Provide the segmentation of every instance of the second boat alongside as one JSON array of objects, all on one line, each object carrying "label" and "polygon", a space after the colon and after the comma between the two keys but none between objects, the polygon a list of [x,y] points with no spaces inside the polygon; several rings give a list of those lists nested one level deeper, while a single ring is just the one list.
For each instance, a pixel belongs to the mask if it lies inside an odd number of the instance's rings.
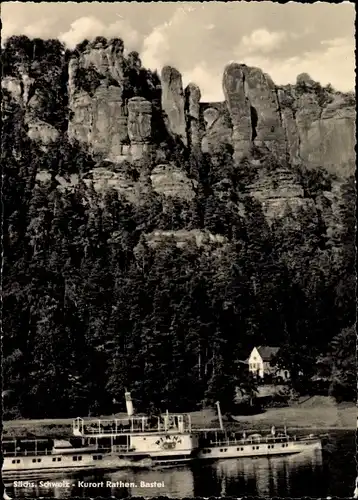
[{"label": "second boat alongside", "polygon": [[289,436],[286,431],[277,433],[273,428],[271,434],[263,435],[256,433],[247,436],[245,432],[240,435],[236,433],[226,434],[228,433],[210,433],[200,439],[200,446],[198,454],[198,459],[222,459],[246,457],[274,456],[281,455],[295,454],[307,451],[322,450],[321,437],[312,435],[304,437]]}]

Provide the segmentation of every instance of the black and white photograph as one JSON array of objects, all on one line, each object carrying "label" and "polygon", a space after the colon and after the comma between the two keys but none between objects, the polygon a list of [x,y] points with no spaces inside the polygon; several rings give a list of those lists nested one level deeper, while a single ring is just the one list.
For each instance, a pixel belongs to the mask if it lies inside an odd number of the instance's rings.
[{"label": "black and white photograph", "polygon": [[192,498],[199,497],[358,498],[356,459],[357,406],[356,325],[356,187],[355,2],[284,3],[264,1],[194,2],[4,2],[1,8],[1,171],[1,295],[2,401],[1,471],[4,500],[94,498]]}]

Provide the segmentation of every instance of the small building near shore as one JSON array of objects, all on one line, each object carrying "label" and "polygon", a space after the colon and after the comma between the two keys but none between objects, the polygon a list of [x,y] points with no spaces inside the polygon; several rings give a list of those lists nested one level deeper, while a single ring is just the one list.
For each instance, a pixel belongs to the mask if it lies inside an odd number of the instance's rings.
[{"label": "small building near shore", "polygon": [[279,347],[265,346],[257,346],[259,347],[254,347],[248,359],[248,367],[249,371],[258,378],[262,380],[270,378],[274,380],[286,381],[290,379],[290,374],[288,370],[284,370],[280,368],[274,363],[274,359],[279,351]]}]

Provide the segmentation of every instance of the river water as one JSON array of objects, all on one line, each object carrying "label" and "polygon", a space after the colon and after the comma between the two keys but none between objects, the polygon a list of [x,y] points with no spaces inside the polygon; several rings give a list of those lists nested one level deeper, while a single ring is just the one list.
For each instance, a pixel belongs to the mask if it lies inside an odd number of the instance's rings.
[{"label": "river water", "polygon": [[[146,470],[92,473],[40,478],[31,481],[35,483],[32,487],[14,487],[13,483],[6,484],[6,492],[13,498],[53,498],[62,499],[74,497],[105,497],[124,498],[130,496],[140,496],[150,498],[161,496],[166,496],[171,498],[224,496],[299,497],[307,496],[316,498],[329,496],[352,497],[356,473],[355,450],[355,433],[351,431],[336,431],[331,433],[321,452],[304,452],[293,456],[264,458],[246,458],[223,460],[211,463],[203,461],[184,466]],[[41,487],[40,481],[64,481],[59,487]],[[98,487],[83,487],[81,481],[96,483]],[[164,483],[164,487],[160,485],[141,486],[141,482],[150,483]],[[118,486],[106,487],[106,481],[111,481]],[[128,486],[124,483],[135,483]]]}]

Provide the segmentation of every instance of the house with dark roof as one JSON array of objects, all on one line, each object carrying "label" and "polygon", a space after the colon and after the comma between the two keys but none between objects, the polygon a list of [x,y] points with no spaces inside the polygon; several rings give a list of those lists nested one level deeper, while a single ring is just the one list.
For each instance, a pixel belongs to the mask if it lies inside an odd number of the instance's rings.
[{"label": "house with dark roof", "polygon": [[279,347],[265,346],[259,346],[253,348],[249,357],[248,362],[248,367],[250,372],[259,378],[264,379],[269,377],[284,381],[288,380],[290,377],[288,370],[283,370],[278,367],[277,366],[274,361],[275,356],[279,353]]}]

